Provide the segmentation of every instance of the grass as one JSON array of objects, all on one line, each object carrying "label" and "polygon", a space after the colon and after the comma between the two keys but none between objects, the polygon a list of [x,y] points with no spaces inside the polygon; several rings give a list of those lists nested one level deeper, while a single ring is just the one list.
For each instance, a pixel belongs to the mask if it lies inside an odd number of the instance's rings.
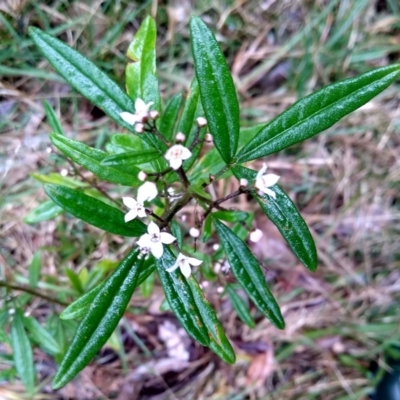
[{"label": "grass", "polygon": [[[172,317],[157,310],[164,296],[157,282],[151,297],[143,299],[137,292],[126,318],[129,328],[120,329],[112,349],[105,349],[96,362],[96,370],[88,368],[81,376],[81,386],[74,384],[60,396],[76,398],[105,398],[110,393],[123,392],[129,384],[145,398],[250,399],[366,399],[377,380],[374,370],[387,368],[384,355],[400,344],[398,305],[399,297],[399,163],[398,159],[400,122],[398,83],[326,132],[313,139],[268,158],[268,166],[282,176],[281,180],[310,225],[318,247],[320,266],[314,275],[299,266],[271,225],[259,214],[254,224],[264,231],[264,238],[253,248],[265,259],[274,292],[280,300],[287,325],[285,331],[279,332],[256,314],[257,329],[250,330],[234,317],[228,302],[220,300],[217,292],[218,280],[207,287],[206,294],[221,309],[221,319],[236,347],[239,361],[232,368],[219,363],[201,348],[194,347],[195,360],[179,372],[164,370],[165,344],[157,335],[158,326]],[[396,1],[268,2],[184,2],[167,7],[161,2],[96,1],[87,3],[75,1],[34,2],[29,0],[15,3],[20,9],[11,10],[3,3],[0,9],[0,150],[0,199],[0,278],[16,285],[28,285],[28,266],[36,249],[44,252],[40,283],[36,289],[52,297],[60,293],[66,302],[79,295],[65,274],[66,266],[82,276],[94,270],[100,277],[129,246],[121,238],[101,235],[98,231],[67,217],[30,226],[23,223],[22,217],[45,197],[40,183],[29,176],[31,172],[45,173],[69,167],[63,159],[47,152],[49,128],[41,101],[47,99],[59,113],[67,134],[101,147],[115,128],[102,113],[70,90],[42,58],[26,34],[28,25],[39,26],[73,46],[92,60],[123,86],[126,47],[145,15],[152,13],[157,16],[159,72],[164,101],[176,92],[187,88],[193,75],[188,28],[189,14],[201,15],[214,30],[229,61],[243,106],[242,116],[244,125],[271,119],[300,97],[334,81],[400,60],[400,47],[396,39],[400,28],[399,8]],[[17,301],[46,325],[65,348],[75,325],[58,320],[59,306],[1,287],[0,308],[8,309]],[[22,396],[24,389],[14,379],[8,345],[0,344],[0,397]],[[42,386],[37,398],[49,392],[49,379],[55,368],[51,358],[37,348],[35,357]],[[243,200],[240,207],[251,209],[253,204]],[[144,364],[150,368],[150,373],[139,372]]]}]

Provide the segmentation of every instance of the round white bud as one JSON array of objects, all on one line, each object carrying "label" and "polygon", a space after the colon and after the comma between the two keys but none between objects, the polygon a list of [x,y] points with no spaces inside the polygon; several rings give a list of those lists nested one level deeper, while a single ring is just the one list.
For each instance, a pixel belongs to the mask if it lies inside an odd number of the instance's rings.
[{"label": "round white bud", "polygon": [[262,238],[263,234],[263,233],[260,229],[256,229],[250,233],[249,238],[251,242],[256,243]]},{"label": "round white bud", "polygon": [[213,245],[213,250],[215,251],[219,250],[220,246],[221,245],[217,243]]},{"label": "round white bud", "polygon": [[159,113],[157,110],[151,110],[149,113],[150,118],[153,120],[154,120],[158,119],[160,114]]},{"label": "round white bud", "polygon": [[200,236],[200,232],[199,229],[192,227],[189,232],[190,236],[194,238],[198,238]]},{"label": "round white bud", "polygon": [[185,141],[186,139],[186,135],[184,133],[180,132],[178,132],[175,137],[176,142],[180,142],[181,143]]},{"label": "round white bud", "polygon": [[144,124],[142,123],[136,123],[135,126],[135,131],[138,133],[143,133],[144,131]]},{"label": "round white bud", "polygon": [[240,186],[247,186],[248,184],[248,180],[243,178],[241,178],[239,182]]},{"label": "round white bud", "polygon": [[207,124],[207,120],[203,117],[198,117],[196,120],[197,124],[200,128],[205,127]]},{"label": "round white bud", "polygon": [[144,171],[140,171],[138,175],[138,179],[141,181],[145,181],[147,177],[147,175]]},{"label": "round white bud", "polygon": [[217,288],[217,293],[222,293],[224,290],[224,288],[220,286],[220,287]]},{"label": "round white bud", "polygon": [[204,139],[206,143],[210,143],[209,144],[213,142],[213,137],[210,133],[206,133],[205,138],[206,139]]}]

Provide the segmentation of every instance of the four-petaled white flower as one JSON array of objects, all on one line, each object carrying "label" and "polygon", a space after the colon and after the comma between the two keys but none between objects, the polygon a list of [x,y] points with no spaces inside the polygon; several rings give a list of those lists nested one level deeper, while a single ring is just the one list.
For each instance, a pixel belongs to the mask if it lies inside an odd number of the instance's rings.
[{"label": "four-petaled white flower", "polygon": [[196,259],[197,258],[188,257],[181,253],[179,253],[179,254],[174,265],[166,269],[166,271],[171,272],[175,271],[179,267],[183,275],[188,279],[191,274],[191,269],[190,265],[195,266],[199,266],[203,261]]},{"label": "four-petaled white flower", "polygon": [[126,122],[131,125],[140,124],[144,123],[150,115],[150,110],[149,112],[150,107],[154,104],[154,102],[150,102],[146,104],[142,99],[138,98],[135,102],[135,113],[133,114],[128,112],[124,112],[120,113],[120,117]]},{"label": "four-petaled white flower", "polygon": [[168,149],[168,150],[165,155],[165,157],[169,162],[170,167],[175,170],[179,169],[181,167],[183,160],[190,158],[192,154],[190,150],[183,146],[179,144],[177,144]]},{"label": "four-petaled white flower", "polygon": [[133,198],[129,197],[123,197],[122,199],[125,206],[126,206],[131,210],[127,213],[126,213],[124,218],[125,222],[129,222],[137,217],[141,218],[145,218],[146,216],[145,207],[144,209],[143,203],[137,201]]},{"label": "four-petaled white flower", "polygon": [[275,199],[277,197],[276,196],[275,192],[270,189],[269,188],[276,184],[280,178],[281,177],[275,174],[264,174],[267,169],[267,167],[265,163],[264,163],[262,168],[261,169],[257,174],[255,183],[255,187],[259,189],[262,192],[269,195],[270,196]]},{"label": "four-petaled white flower", "polygon": [[146,201],[152,201],[158,194],[158,192],[156,184],[152,182],[147,181],[142,185],[138,188],[138,190],[137,201],[142,204]]},{"label": "four-petaled white flower", "polygon": [[150,222],[147,229],[147,233],[141,236],[137,242],[137,243],[141,250],[141,252],[144,250],[149,249],[153,256],[158,259],[162,257],[164,249],[163,248],[163,244],[169,244],[173,243],[176,239],[174,236],[166,232],[160,232],[160,228],[153,222]]}]

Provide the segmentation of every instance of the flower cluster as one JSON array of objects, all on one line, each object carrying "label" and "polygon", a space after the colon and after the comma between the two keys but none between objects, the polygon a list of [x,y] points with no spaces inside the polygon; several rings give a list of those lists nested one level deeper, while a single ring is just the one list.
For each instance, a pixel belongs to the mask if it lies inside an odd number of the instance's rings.
[{"label": "flower cluster", "polygon": [[155,102],[150,102],[146,104],[142,99],[138,98],[135,102],[135,113],[133,114],[128,112],[124,112],[120,113],[120,117],[127,123],[135,126],[136,132],[141,133],[144,131],[144,124],[150,116],[150,108]]},{"label": "flower cluster", "polygon": [[270,187],[274,186],[278,181],[281,177],[275,174],[264,174],[267,169],[267,167],[265,163],[264,163],[262,168],[261,169],[257,174],[255,183],[255,187],[262,193],[260,194],[264,193],[270,196],[274,199],[276,199],[276,195],[275,192],[270,189]]}]

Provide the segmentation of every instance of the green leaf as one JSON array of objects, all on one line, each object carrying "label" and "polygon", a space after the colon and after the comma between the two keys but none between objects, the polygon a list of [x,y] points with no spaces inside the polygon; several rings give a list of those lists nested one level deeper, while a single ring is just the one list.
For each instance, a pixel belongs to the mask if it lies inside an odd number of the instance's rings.
[{"label": "green leaf", "polygon": [[[64,309],[60,315],[60,318],[64,320],[74,319],[78,319],[84,316],[87,312],[93,301],[105,283],[103,282],[98,285],[82,296],[77,299],[66,308]],[[137,280],[136,285],[137,286],[143,283],[155,270],[156,266],[152,260],[146,260],[140,269],[139,276]]]},{"label": "green leaf", "polygon": [[29,284],[31,288],[36,288],[37,285],[40,277],[41,263],[41,251],[37,251],[33,256],[32,260],[28,268],[29,274]]},{"label": "green leaf", "polygon": [[152,294],[154,288],[155,278],[155,274],[153,273],[154,274],[150,274],[146,280],[140,285],[140,289],[142,297],[147,298]]},{"label": "green leaf", "polygon": [[82,143],[57,134],[51,134],[50,138],[53,144],[64,154],[79,165],[83,166],[101,179],[111,182],[128,186],[139,186],[141,183],[137,176],[140,171],[140,169],[125,165],[121,166],[119,165],[107,166],[101,163],[108,155],[107,153],[93,148]]},{"label": "green leaf", "polygon": [[165,270],[175,264],[176,258],[168,247],[164,247],[164,252],[162,258],[156,260],[157,270],[166,298],[171,308],[181,324],[190,336],[204,346],[209,346],[210,341],[208,333],[194,299],[189,285],[184,277],[178,269],[171,273]]},{"label": "green leaf", "polygon": [[31,345],[23,324],[23,316],[21,310],[17,308],[11,326],[11,341],[13,353],[13,356],[15,367],[20,377],[28,392],[32,393],[34,389],[36,374],[33,361],[33,355]]},{"label": "green leaf", "polygon": [[203,243],[206,243],[210,239],[213,232],[212,227],[212,218],[210,214],[206,217],[203,227],[203,232],[202,239]]},{"label": "green leaf", "polygon": [[63,135],[65,134],[62,127],[61,123],[57,115],[52,107],[49,103],[48,101],[44,100],[43,104],[45,109],[47,120],[53,132],[57,133],[58,134]]},{"label": "green leaf", "polygon": [[76,376],[93,358],[111,335],[125,311],[134,290],[143,260],[137,257],[140,253],[138,249],[134,249],[127,255],[113,273],[104,284],[93,301],[86,315],[78,327],[71,343],[53,380],[52,385],[54,389],[59,389]]},{"label": "green leaf", "polygon": [[136,219],[127,223],[124,222],[124,214],[119,210],[106,204],[101,201],[86,195],[80,191],[62,186],[47,184],[44,187],[47,194],[53,201],[65,210],[80,219],[96,227],[117,235],[132,237],[140,236],[146,232],[146,226],[140,221]]},{"label": "green leaf", "polygon": [[242,211],[231,210],[233,211],[228,210],[230,211],[217,211],[212,214],[214,218],[228,222],[232,222],[245,221],[248,217],[249,213]]},{"label": "green leaf", "polygon": [[[278,185],[274,185],[273,190],[276,194],[276,200],[272,199],[267,195],[259,196],[255,191],[253,195],[268,218],[275,224],[286,241],[294,253],[307,269],[313,271],[317,270],[318,262],[316,247],[313,239],[306,223],[294,204],[289,197]],[[257,172],[241,166],[236,166],[231,169],[238,179],[244,178],[251,182],[255,179]]]},{"label": "green leaf", "polygon": [[127,51],[127,55],[133,62],[128,64],[126,68],[126,83],[127,91],[130,97],[135,100],[139,98],[146,103],[153,101],[154,105],[153,108],[161,112],[161,102],[156,71],[156,27],[155,22],[149,15],[143,22],[134,37]]},{"label": "green leaf", "polygon": [[51,173],[44,175],[45,174],[34,173],[30,173],[30,176],[36,180],[43,183],[49,183],[56,184],[73,188],[86,187],[87,183],[79,181],[75,179],[68,177],[64,177],[62,176],[58,173]]},{"label": "green leaf", "polygon": [[64,212],[63,209],[50,200],[49,200],[42,203],[38,206],[32,210],[23,218],[23,222],[27,224],[33,224],[52,219]]},{"label": "green leaf", "polygon": [[120,117],[120,113],[124,111],[132,112],[134,109],[134,104],[127,94],[122,91],[120,87],[90,61],[67,45],[55,38],[39,29],[34,27],[29,27],[29,33],[34,42],[53,67],[71,86],[92,103],[101,109],[120,125],[134,132],[133,126],[129,125]]},{"label": "green leaf", "polygon": [[68,268],[65,268],[65,273],[70,281],[72,286],[78,293],[82,294],[84,291],[82,283],[78,275],[72,270]]},{"label": "green leaf", "polygon": [[233,272],[236,278],[257,307],[274,325],[280,329],[284,328],[285,324],[278,305],[267,285],[262,271],[257,261],[245,243],[229,228],[217,219],[214,219],[214,224],[221,243]]},{"label": "green leaf", "polygon": [[251,328],[255,328],[255,322],[252,316],[248,307],[242,299],[236,292],[232,285],[228,285],[227,287],[227,291],[232,305],[240,319],[247,325]]},{"label": "green leaf", "polygon": [[162,156],[157,150],[140,150],[142,151],[137,151],[121,153],[105,157],[101,163],[103,165],[117,168],[118,170],[122,170],[127,167],[134,165],[139,165],[148,163]]},{"label": "green leaf", "polygon": [[176,241],[179,247],[182,247],[183,241],[183,236],[181,228],[178,222],[174,219],[171,222],[171,228],[172,234],[176,239]]},{"label": "green leaf", "polygon": [[175,127],[177,122],[182,102],[182,95],[183,94],[179,93],[173,96],[167,105],[165,110],[160,121],[159,132],[165,137],[167,141],[171,142],[173,139],[175,131]]},{"label": "green leaf", "polygon": [[61,350],[59,345],[50,333],[35,319],[31,317],[24,317],[23,322],[25,326],[31,334],[34,340],[51,354],[58,354]]},{"label": "green leaf", "polygon": [[114,134],[110,138],[110,143],[113,147],[112,146],[112,151],[107,149],[107,151],[114,153],[120,153],[132,151],[138,152],[143,149],[142,144],[142,138],[137,135]]},{"label": "green leaf", "polygon": [[230,163],[234,157],[237,149],[240,126],[239,115],[239,107],[233,80],[226,62],[218,43],[212,33],[200,18],[196,17],[192,17],[190,23],[192,50],[194,60],[196,75],[199,84],[201,100],[205,115],[208,122],[208,128],[213,136],[214,143],[221,156],[226,163]]},{"label": "green leaf", "polygon": [[365,104],[395,81],[400,76],[400,64],[378,68],[354,78],[348,79],[328,86],[300,100],[265,126],[238,154],[236,162],[241,163],[262,157],[274,153],[313,136],[330,127],[343,117]]},{"label": "green leaf", "polygon": [[202,319],[209,333],[210,339],[210,343],[209,347],[225,362],[231,364],[235,363],[236,359],[234,351],[215,312],[213,308],[205,297],[204,294],[195,278],[191,275],[187,280],[189,284],[196,305],[200,313]]}]

